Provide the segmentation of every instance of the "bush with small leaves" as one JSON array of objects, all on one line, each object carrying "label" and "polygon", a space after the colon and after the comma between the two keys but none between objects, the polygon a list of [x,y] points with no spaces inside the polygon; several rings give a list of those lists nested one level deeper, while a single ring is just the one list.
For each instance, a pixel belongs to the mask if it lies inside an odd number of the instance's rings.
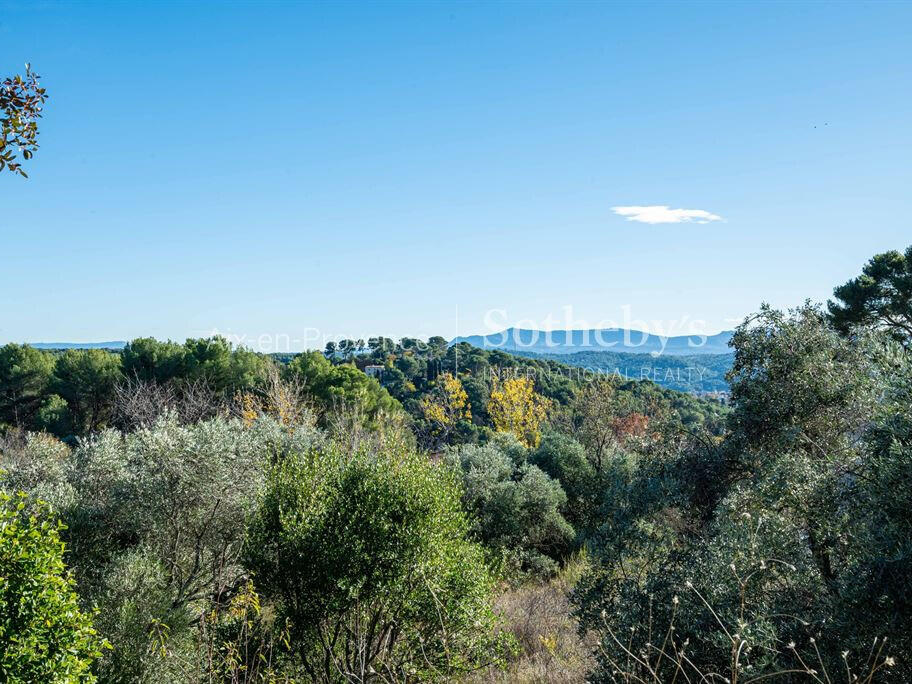
[{"label": "bush with small leaves", "polygon": [[566,557],[573,548],[575,532],[562,514],[567,498],[559,482],[550,477],[538,467],[527,462],[527,451],[512,435],[499,435],[493,443],[483,446],[472,445],[450,450],[444,460],[460,477],[464,486],[463,502],[473,521],[475,534],[487,547],[505,556],[522,571],[539,576],[547,576],[556,572],[560,560]]},{"label": "bush with small leaves", "polygon": [[91,671],[93,661],[100,656],[105,644],[92,627],[91,616],[80,610],[73,580],[69,577],[63,562],[64,546],[59,537],[57,523],[53,522],[44,506],[29,501],[25,494],[13,496],[0,492],[0,680],[12,683],[49,683],[94,682],[95,678]]},{"label": "bush with small leaves", "polygon": [[459,486],[449,471],[433,464],[403,444],[386,443],[373,450],[364,446],[352,451],[333,444],[289,455],[273,464],[264,495],[249,530],[245,556],[260,594],[279,603],[281,617],[288,620],[291,651],[310,681],[419,681],[444,680],[499,659],[501,648],[490,603],[492,583],[480,548],[467,540],[468,526],[459,504]]}]

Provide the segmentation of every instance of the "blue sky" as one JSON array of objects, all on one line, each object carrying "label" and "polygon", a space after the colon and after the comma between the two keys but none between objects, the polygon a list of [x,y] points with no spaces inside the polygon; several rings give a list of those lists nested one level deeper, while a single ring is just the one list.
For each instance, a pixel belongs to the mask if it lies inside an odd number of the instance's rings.
[{"label": "blue sky", "polygon": [[[722,330],[766,301],[781,307],[824,298],[875,253],[912,244],[912,49],[912,3],[680,3],[656,4],[542,3],[64,3],[0,1],[0,74],[15,73],[29,59],[51,94],[29,180],[0,176],[0,342],[127,339],[144,335],[178,339],[218,331],[249,341],[285,335],[295,348],[316,335],[450,335],[489,332],[484,320],[507,323],[562,320],[571,306],[573,323],[628,322],[665,332],[684,321],[704,321],[707,331]],[[700,210],[723,220],[643,224],[612,208],[647,206]]]}]

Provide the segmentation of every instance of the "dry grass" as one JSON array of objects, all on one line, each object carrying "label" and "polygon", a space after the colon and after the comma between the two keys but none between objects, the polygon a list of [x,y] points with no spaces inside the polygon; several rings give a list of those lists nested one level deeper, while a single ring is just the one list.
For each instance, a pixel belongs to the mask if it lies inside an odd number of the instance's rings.
[{"label": "dry grass", "polygon": [[[764,645],[763,649],[767,655],[776,655],[785,665],[776,671],[752,671],[752,666],[745,661],[753,646],[739,633],[752,622],[742,614],[737,624],[726,626],[707,599],[688,581],[685,586],[697,596],[714,618],[730,644],[729,666],[718,671],[703,670],[693,662],[687,652],[688,639],[681,641],[676,634],[674,624],[679,602],[677,595],[673,600],[673,609],[668,627],[664,634],[656,633],[656,642],[649,641],[635,643],[633,632],[626,643],[611,628],[603,613],[604,628],[620,655],[613,657],[600,643],[599,651],[608,665],[612,681],[621,684],[644,684],[648,682],[724,682],[730,684],[749,684],[763,682],[808,682],[814,684],[836,684],[843,681],[847,684],[873,684],[880,681],[896,663],[896,659],[883,653],[888,640],[883,637],[875,638],[865,661],[850,658],[850,650],[842,651],[844,671],[839,668],[828,671],[815,637],[810,637],[804,653],[792,642],[779,648]],[[742,583],[742,605],[744,607],[746,583]],[[647,634],[653,634],[653,625],[651,619],[647,627]]]},{"label": "dry grass", "polygon": [[530,583],[514,588],[508,588],[497,598],[496,609],[504,619],[504,629],[515,637],[519,649],[517,655],[503,668],[489,668],[470,677],[465,681],[475,684],[498,682],[525,683],[569,683],[582,682],[594,664],[590,654],[595,646],[595,639],[581,638],[577,631],[577,623],[570,615],[569,593],[582,571],[584,560],[574,560],[558,576],[545,583]]}]

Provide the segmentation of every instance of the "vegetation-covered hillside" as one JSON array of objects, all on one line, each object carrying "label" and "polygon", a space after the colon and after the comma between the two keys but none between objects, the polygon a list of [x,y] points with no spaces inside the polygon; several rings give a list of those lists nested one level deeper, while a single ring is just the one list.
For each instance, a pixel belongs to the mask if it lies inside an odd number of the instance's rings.
[{"label": "vegetation-covered hillside", "polygon": [[716,403],[665,389],[653,382],[633,382],[614,373],[584,373],[549,356],[520,356],[497,350],[484,350],[465,343],[448,346],[443,338],[435,337],[426,342],[407,338],[396,342],[385,338],[371,338],[362,353],[356,353],[359,345],[347,342],[327,348],[325,355],[336,364],[354,363],[363,368],[370,366],[381,384],[411,415],[419,434],[433,433],[435,426],[426,409],[428,402],[439,398],[447,379],[457,379],[466,395],[469,412],[457,420],[447,440],[452,443],[485,440],[485,431],[494,425],[489,410],[491,392],[498,383],[510,378],[528,378],[536,391],[550,402],[552,419],[566,415],[586,387],[593,382],[616,393],[630,408],[646,413],[673,412],[684,425],[690,427],[705,426],[713,432],[719,432],[724,409]]},{"label": "vegetation-covered hillside", "polygon": [[[222,411],[239,412],[245,402],[266,403],[277,382],[288,382],[321,418],[339,406],[360,412],[368,422],[379,413],[404,408],[417,435],[427,444],[487,441],[495,428],[489,409],[493,387],[512,378],[527,378],[539,394],[548,400],[551,419],[564,415],[592,378],[578,373],[575,369],[549,359],[524,359],[502,352],[481,350],[464,343],[450,347],[439,336],[429,340],[372,338],[365,347],[346,340],[322,353],[263,355],[232,346],[224,338],[190,339],[183,344],[140,338],[128,343],[122,351],[106,349],[45,350],[11,343],[0,348],[0,425],[27,430],[43,430],[68,440],[94,433],[107,426],[124,426],[136,421],[138,410],[158,415],[172,405],[205,417]],[[664,389],[650,382],[633,382],[616,377],[597,378],[627,400],[630,410],[673,412],[686,427],[706,426],[718,433],[723,410],[718,404]],[[441,423],[427,410],[447,399],[446,380],[455,380],[466,397],[465,411],[446,426],[446,438],[441,438]]]},{"label": "vegetation-covered hillside", "polygon": [[[653,356],[649,354],[603,351],[583,351],[567,354],[548,354],[545,358],[582,369],[590,375],[601,373],[630,379],[649,380],[663,387],[683,392],[698,393],[728,392],[729,387],[726,377],[732,366],[735,354],[665,355]],[[513,353],[531,358],[542,358],[539,354],[518,351]]]},{"label": "vegetation-covered hillside", "polygon": [[0,349],[0,674],[4,681],[198,682],[575,681],[905,682],[912,680],[912,419],[912,380],[908,253],[877,256],[860,279],[838,289],[828,312],[811,304],[787,313],[764,308],[739,327],[733,339],[730,408],[644,382],[601,376],[586,379],[564,364],[432,340],[345,342],[320,352],[274,358],[232,348],[220,338],[173,343],[139,338],[120,351],[74,350],[52,353],[17,344]]}]

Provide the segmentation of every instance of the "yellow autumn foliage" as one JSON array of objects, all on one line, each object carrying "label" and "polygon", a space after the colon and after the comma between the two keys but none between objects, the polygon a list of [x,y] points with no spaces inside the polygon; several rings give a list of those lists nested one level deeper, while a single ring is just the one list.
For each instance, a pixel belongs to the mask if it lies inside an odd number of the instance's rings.
[{"label": "yellow autumn foliage", "polygon": [[532,380],[526,377],[516,377],[503,380],[495,379],[488,406],[488,412],[497,431],[512,433],[526,448],[533,448],[539,445],[541,437],[541,427],[551,406],[551,401],[535,392]]},{"label": "yellow autumn foliage", "polygon": [[444,428],[452,427],[458,420],[471,418],[471,408],[468,400],[468,396],[462,385],[461,381],[450,373],[443,373],[437,379],[437,386],[432,394],[424,397],[421,402],[421,407],[426,419]]}]

